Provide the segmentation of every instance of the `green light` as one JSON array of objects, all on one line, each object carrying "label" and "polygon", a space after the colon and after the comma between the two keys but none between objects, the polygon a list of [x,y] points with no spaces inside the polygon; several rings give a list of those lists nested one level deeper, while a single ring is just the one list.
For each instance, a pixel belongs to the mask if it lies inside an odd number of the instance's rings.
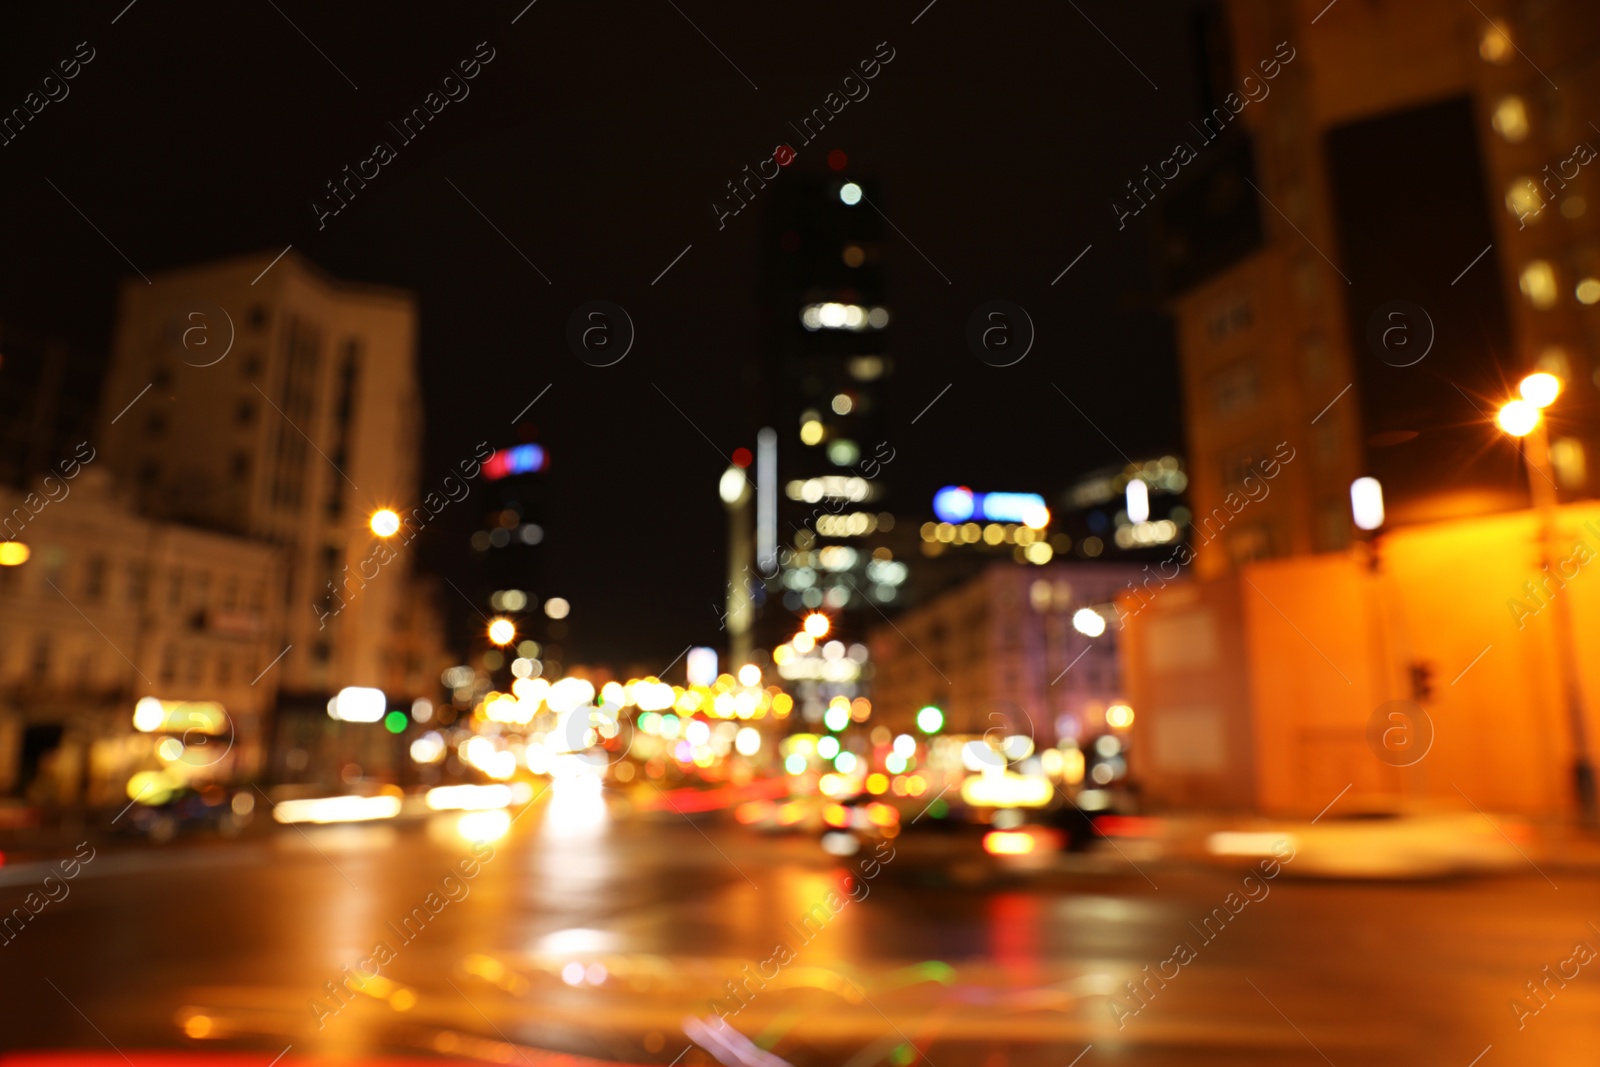
[{"label": "green light", "polygon": [[404,711],[395,710],[387,713],[383,721],[386,729],[393,734],[400,734],[406,729],[408,718]]},{"label": "green light", "polygon": [[944,726],[944,716],[941,710],[937,707],[930,705],[919,710],[916,717],[917,726],[925,734],[937,734]]},{"label": "green light", "polygon": [[843,730],[850,724],[850,713],[847,706],[835,705],[828,708],[824,715],[824,724],[830,731],[839,732]]}]

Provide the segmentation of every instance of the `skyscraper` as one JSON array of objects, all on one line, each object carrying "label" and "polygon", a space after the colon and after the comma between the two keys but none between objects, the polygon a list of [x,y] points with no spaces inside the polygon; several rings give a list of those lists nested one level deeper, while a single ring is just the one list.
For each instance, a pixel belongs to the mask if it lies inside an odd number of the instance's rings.
[{"label": "skyscraper", "polygon": [[[883,241],[885,225],[869,201],[882,193],[871,180],[853,174],[842,151],[828,155],[828,172],[787,173],[775,182],[763,231],[763,306],[770,310],[767,339],[764,424],[775,431],[777,506],[769,520],[775,527],[776,559],[762,563],[763,522],[758,507],[756,563],[764,580],[755,646],[770,649],[793,636],[804,613],[824,612],[832,619],[831,639],[858,650],[853,664],[865,659],[864,638],[880,607],[894,602],[905,567],[881,541],[893,525],[888,490],[895,445],[885,431],[885,381],[893,366],[887,351],[890,326]],[[818,716],[831,696],[854,696],[871,668],[809,671],[797,660],[783,673],[796,683],[799,708],[808,719]]]}]

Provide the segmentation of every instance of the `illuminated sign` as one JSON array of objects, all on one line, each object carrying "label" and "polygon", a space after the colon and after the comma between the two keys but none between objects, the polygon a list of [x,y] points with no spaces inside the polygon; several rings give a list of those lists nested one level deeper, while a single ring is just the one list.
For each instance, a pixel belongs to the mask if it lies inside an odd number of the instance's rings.
[{"label": "illuminated sign", "polygon": [[145,733],[161,732],[170,733],[195,733],[219,735],[229,730],[229,717],[221,704],[210,701],[191,701],[163,700],[148,695],[136,703],[133,720],[136,729]]},{"label": "illuminated sign", "polygon": [[523,444],[495,452],[483,465],[482,469],[484,477],[490,480],[497,480],[507,476],[541,471],[546,467],[547,456],[543,447],[537,444]]},{"label": "illuminated sign", "polygon": [[710,647],[692,647],[688,650],[686,662],[687,679],[690,685],[711,686],[716,680],[718,673],[718,655],[715,649]]},{"label": "illuminated sign", "polygon": [[1047,778],[1014,774],[1009,772],[986,773],[966,777],[961,786],[962,799],[969,805],[976,807],[1041,807],[1049,803],[1054,794],[1054,787]]},{"label": "illuminated sign", "polygon": [[346,687],[327,703],[328,715],[333,719],[350,722],[376,722],[382,719],[387,705],[387,698],[381,690],[368,687]]},{"label": "illuminated sign", "polygon": [[1018,523],[1040,529],[1048,524],[1050,516],[1043,497],[1038,494],[1005,492],[989,493],[976,493],[966,487],[947,486],[935,493],[932,509],[941,521],[956,524],[979,520],[1004,523]]}]

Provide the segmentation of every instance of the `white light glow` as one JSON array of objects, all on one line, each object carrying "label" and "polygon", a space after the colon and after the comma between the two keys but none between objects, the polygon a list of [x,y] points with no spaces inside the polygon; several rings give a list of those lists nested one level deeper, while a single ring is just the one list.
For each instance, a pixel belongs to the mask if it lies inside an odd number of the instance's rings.
[{"label": "white light glow", "polygon": [[1128,483],[1126,489],[1126,510],[1129,521],[1135,524],[1146,522],[1150,515],[1149,492],[1147,483],[1141,478],[1134,477]]},{"label": "white light glow", "polygon": [[345,796],[280,801],[273,807],[273,816],[276,821],[287,824],[304,823],[320,824],[377,820],[393,818],[399,814],[401,806],[400,797],[387,795],[373,797]]},{"label": "white light glow", "polygon": [[1375,530],[1382,526],[1385,518],[1385,513],[1382,489],[1377,479],[1370,477],[1361,477],[1351,483],[1350,490],[1353,520],[1358,528],[1365,531]]},{"label": "white light glow", "polygon": [[346,687],[340,691],[328,706],[329,715],[334,719],[349,722],[377,722],[383,718],[387,704],[386,696],[381,690],[367,687]]},{"label": "white light glow", "polygon": [[1089,637],[1097,637],[1104,633],[1106,626],[1106,621],[1100,613],[1090,608],[1085,607],[1076,611],[1072,617],[1072,624],[1075,630]]},{"label": "white light glow", "polygon": [[449,810],[478,811],[505,808],[512,803],[512,789],[505,785],[466,785],[442,786],[431,789],[425,794],[425,801],[430,810],[441,811]]}]

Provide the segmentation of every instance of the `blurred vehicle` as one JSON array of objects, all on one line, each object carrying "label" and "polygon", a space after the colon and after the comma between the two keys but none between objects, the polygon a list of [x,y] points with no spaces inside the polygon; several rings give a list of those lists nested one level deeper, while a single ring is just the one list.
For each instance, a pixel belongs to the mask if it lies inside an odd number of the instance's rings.
[{"label": "blurred vehicle", "polygon": [[167,843],[180,835],[217,834],[226,837],[237,836],[253,818],[255,801],[250,791],[231,791],[218,786],[208,786],[201,789],[185,788],[174,791],[159,804],[136,803],[110,827],[114,833],[129,834],[146,838],[157,843]]},{"label": "blurred vehicle", "polygon": [[1211,833],[1207,839],[1207,852],[1220,857],[1280,857],[1289,848],[1293,859],[1284,859],[1283,870],[1298,877],[1394,879],[1423,878],[1513,870],[1533,864],[1522,846],[1532,842],[1531,828],[1521,821],[1472,812],[1379,811],[1327,817],[1315,823],[1287,823]]},{"label": "blurred vehicle", "polygon": [[738,823],[758,832],[772,834],[797,833],[819,833],[823,830],[822,810],[828,799],[814,796],[792,796],[775,800],[759,799],[738,804],[734,809],[734,818]]}]

